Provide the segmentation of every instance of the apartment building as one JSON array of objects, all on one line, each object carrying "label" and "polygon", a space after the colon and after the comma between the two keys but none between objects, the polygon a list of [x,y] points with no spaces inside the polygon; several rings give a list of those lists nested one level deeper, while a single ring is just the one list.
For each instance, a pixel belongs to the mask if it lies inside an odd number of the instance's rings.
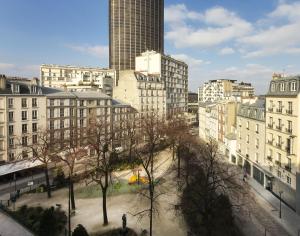
[{"label": "apartment building", "polygon": [[40,77],[42,86],[64,89],[70,91],[100,91],[109,96],[112,96],[114,83],[116,79],[116,71],[112,69],[94,68],[88,67],[84,67],[55,65],[51,65],[43,64],[40,68]]},{"label": "apartment building", "polygon": [[237,116],[237,157],[236,164],[244,168],[244,170],[247,174],[255,179],[259,183],[264,186],[266,186],[265,173],[265,165],[264,167],[265,159],[265,99],[261,98],[256,100],[256,101],[240,104],[238,109]]},{"label": "apartment building", "polygon": [[0,162],[10,162],[27,158],[32,157],[32,151],[31,153],[27,147],[37,142],[37,132],[46,126],[46,97],[42,95],[41,88],[37,79],[30,80],[23,78],[11,77],[7,77],[4,75],[0,75]]},{"label": "apartment building", "polygon": [[208,141],[211,139],[217,141],[218,139],[218,113],[217,104],[215,103],[205,102],[207,103],[199,103],[199,135],[201,139]]},{"label": "apartment building", "polygon": [[252,97],[254,96],[254,89],[250,83],[243,83],[245,82],[238,83],[234,80],[222,79],[218,79],[220,80],[211,80],[207,82],[204,83],[198,90],[198,98],[199,102],[210,102],[235,99],[237,101],[241,101],[243,98]]},{"label": "apartment building", "polygon": [[131,70],[123,70],[125,71],[120,71],[118,85],[114,89],[114,98],[125,102],[129,104],[139,112],[143,116],[150,112],[155,111],[159,116],[164,117],[166,116],[166,87],[160,76],[150,74],[146,75],[142,73]]},{"label": "apartment building", "polygon": [[165,106],[167,118],[171,117],[174,115],[186,112],[188,109],[188,65],[181,61],[154,51],[147,51],[136,57],[135,69],[136,71],[145,75],[154,75],[160,77],[161,81],[165,84],[166,96],[166,101]]},{"label": "apartment building", "polygon": [[47,125],[50,136],[50,140],[60,140],[61,148],[70,144],[77,145],[84,145],[87,128],[93,119],[95,118],[104,122],[109,127],[111,116],[111,112],[112,102],[110,97],[100,92],[75,92],[63,91],[44,87],[43,91],[47,98]]},{"label": "apartment building", "polygon": [[218,141],[220,145],[219,146],[222,151],[224,151],[225,139],[226,136],[233,132],[234,134],[236,127],[236,118],[237,106],[237,102],[233,101],[219,101],[217,104],[218,124]]},{"label": "apartment building", "polygon": [[265,164],[271,174],[267,177],[270,183],[270,188],[275,194],[279,195],[279,192],[283,191],[283,199],[292,207],[300,213],[300,145],[299,141],[300,123],[299,117],[300,101],[300,76],[285,77],[279,74],[273,74],[273,75],[266,98],[266,147],[265,154],[267,158]]}]

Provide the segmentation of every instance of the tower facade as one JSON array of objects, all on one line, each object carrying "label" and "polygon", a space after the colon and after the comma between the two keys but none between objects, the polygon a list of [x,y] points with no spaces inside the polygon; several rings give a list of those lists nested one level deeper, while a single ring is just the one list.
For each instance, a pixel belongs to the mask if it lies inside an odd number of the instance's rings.
[{"label": "tower facade", "polygon": [[164,0],[109,0],[109,52],[110,56],[109,63],[110,68],[120,70],[131,69],[135,69],[135,57],[147,50],[152,50],[163,53],[164,49]]}]

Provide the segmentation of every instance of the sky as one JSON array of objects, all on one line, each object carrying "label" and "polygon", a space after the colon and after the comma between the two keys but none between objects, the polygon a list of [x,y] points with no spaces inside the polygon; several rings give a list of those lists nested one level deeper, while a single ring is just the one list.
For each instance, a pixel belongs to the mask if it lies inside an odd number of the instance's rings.
[{"label": "sky", "polygon": [[[274,0],[165,0],[165,53],[174,57],[185,61],[189,66],[189,91],[195,91],[204,82],[211,79],[235,79],[239,81],[250,82],[254,85],[257,94],[264,94],[267,90],[273,72],[284,73],[290,75],[300,74],[300,1]],[[39,77],[39,66],[44,63],[52,64],[108,67],[108,0],[0,0],[0,74],[27,77]]]}]

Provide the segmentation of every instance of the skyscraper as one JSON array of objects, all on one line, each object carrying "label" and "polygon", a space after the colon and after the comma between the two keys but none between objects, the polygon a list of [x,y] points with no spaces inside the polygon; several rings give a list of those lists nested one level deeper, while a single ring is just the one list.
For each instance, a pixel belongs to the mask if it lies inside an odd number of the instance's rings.
[{"label": "skyscraper", "polygon": [[109,45],[110,55],[109,64],[110,68],[118,69],[122,70],[127,69],[135,69],[135,57],[146,50],[154,50],[163,54],[164,48],[164,0],[109,0]]}]

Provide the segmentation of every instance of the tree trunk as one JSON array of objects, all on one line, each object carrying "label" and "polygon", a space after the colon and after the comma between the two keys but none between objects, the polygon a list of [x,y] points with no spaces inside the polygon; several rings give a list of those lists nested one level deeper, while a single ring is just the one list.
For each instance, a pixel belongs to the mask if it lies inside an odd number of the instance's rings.
[{"label": "tree trunk", "polygon": [[150,236],[152,236],[153,220],[153,206],[154,188],[153,183],[151,183],[150,186],[150,214],[149,218],[150,216],[150,221],[149,226]]},{"label": "tree trunk", "polygon": [[45,174],[46,183],[47,193],[48,198],[51,198],[51,189],[49,177],[48,169],[47,165],[44,170]]},{"label": "tree trunk", "polygon": [[107,188],[103,188],[102,191],[102,197],[103,213],[103,224],[104,226],[108,225],[107,207]]},{"label": "tree trunk", "polygon": [[181,156],[180,149],[182,148],[178,147],[177,150],[177,159],[178,163],[177,170],[177,177],[180,178],[181,174]]},{"label": "tree trunk", "polygon": [[172,159],[174,162],[175,158],[175,145],[173,142],[172,147]]},{"label": "tree trunk", "polygon": [[71,204],[72,210],[75,210],[76,209],[75,202],[74,190],[74,186],[72,178],[70,178],[70,190]]}]

